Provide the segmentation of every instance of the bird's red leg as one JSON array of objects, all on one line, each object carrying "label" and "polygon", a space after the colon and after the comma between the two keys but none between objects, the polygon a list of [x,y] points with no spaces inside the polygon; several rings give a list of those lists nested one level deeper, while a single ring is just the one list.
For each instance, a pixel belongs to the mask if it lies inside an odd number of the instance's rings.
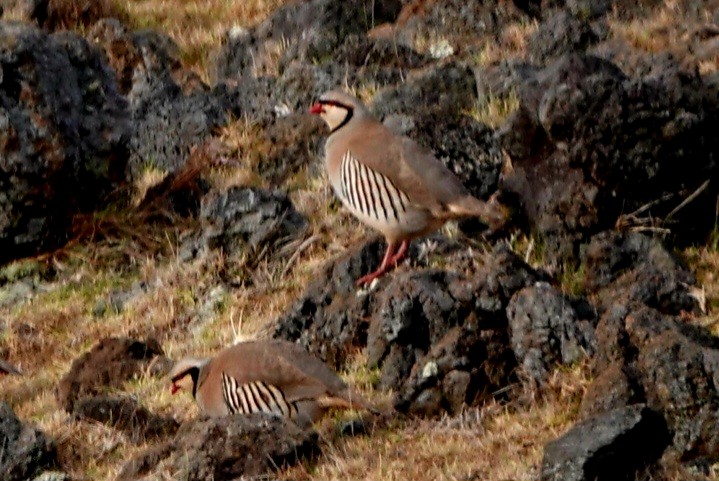
[{"label": "bird's red leg", "polygon": [[391,261],[396,247],[395,243],[389,242],[386,251],[380,266],[377,270],[358,279],[357,278],[356,285],[359,286],[368,284],[378,277],[387,272],[392,265]]},{"label": "bird's red leg", "polygon": [[408,250],[409,241],[403,240],[396,254],[393,255],[389,262],[392,266],[396,266],[405,256]]}]

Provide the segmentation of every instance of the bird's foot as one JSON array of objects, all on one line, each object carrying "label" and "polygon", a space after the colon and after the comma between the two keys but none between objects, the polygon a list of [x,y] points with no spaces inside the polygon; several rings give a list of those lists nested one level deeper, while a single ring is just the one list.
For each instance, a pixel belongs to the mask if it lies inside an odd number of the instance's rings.
[{"label": "bird's foot", "polygon": [[359,287],[366,286],[370,285],[374,280],[382,276],[388,269],[379,269],[371,273],[361,277],[355,281],[355,285]]},{"label": "bird's foot", "polygon": [[394,252],[395,245],[390,243],[388,247],[380,267],[375,271],[356,280],[356,286],[361,286],[368,285],[377,278],[381,276],[393,268],[396,267],[397,263],[403,259],[408,249],[408,241],[403,241],[400,246],[398,252]]}]

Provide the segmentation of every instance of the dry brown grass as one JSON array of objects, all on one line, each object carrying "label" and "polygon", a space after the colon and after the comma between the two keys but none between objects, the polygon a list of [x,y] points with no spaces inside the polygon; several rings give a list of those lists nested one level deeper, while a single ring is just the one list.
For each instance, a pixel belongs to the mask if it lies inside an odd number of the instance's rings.
[{"label": "dry brown grass", "polygon": [[519,396],[518,400],[510,404],[490,403],[482,407],[469,409],[459,416],[436,419],[396,419],[387,427],[378,429],[372,435],[328,441],[323,450],[325,455],[313,466],[300,466],[285,470],[280,479],[319,480],[351,479],[356,480],[457,480],[476,479],[501,480],[528,480],[537,479],[544,444],[566,431],[575,419],[581,397],[589,380],[589,369],[587,363],[556,371],[542,395],[527,390]]},{"label": "dry brown grass", "polygon": [[179,46],[185,66],[194,70],[207,80],[207,70],[210,53],[219,46],[226,32],[233,27],[247,28],[259,22],[278,6],[288,3],[291,0],[215,0],[193,1],[161,0],[134,0],[129,2],[122,0],[115,0],[128,14],[131,26],[138,28],[153,28],[164,32],[171,36]]},{"label": "dry brown grass", "polygon": [[708,246],[687,249],[682,252],[682,257],[687,265],[691,266],[696,274],[698,291],[698,295],[704,297],[705,303],[705,313],[701,316],[690,320],[694,323],[708,328],[714,334],[719,337],[719,246],[716,245],[719,238],[719,230],[715,230],[714,237],[714,241],[710,242]]},{"label": "dry brown grass", "polygon": [[[697,61],[694,57],[695,52],[699,49],[702,41],[702,32],[714,24],[714,15],[718,6],[716,1],[711,0],[699,5],[679,0],[665,0],[656,7],[648,11],[646,15],[631,19],[624,19],[620,6],[616,7],[608,22],[612,37],[624,42],[639,50],[651,53],[664,52],[672,52],[677,58],[686,60],[689,66],[693,66]],[[719,68],[719,59],[716,55],[712,58],[704,59],[698,59],[698,65],[702,74],[716,72]]]},{"label": "dry brown grass", "polygon": [[498,96],[492,95],[478,100],[473,107],[468,113],[474,119],[492,128],[497,128],[503,124],[511,114],[515,112],[519,107],[519,99],[516,93],[512,92],[505,96]]},{"label": "dry brown grass", "polygon": [[502,30],[497,41],[487,41],[475,58],[478,65],[486,67],[502,60],[520,59],[526,58],[527,50],[527,45],[530,37],[538,28],[539,23],[535,20],[533,21],[514,22],[505,26]]},{"label": "dry brown grass", "polygon": [[[177,258],[180,242],[194,226],[176,219],[154,224],[144,222],[146,214],[129,208],[95,214],[81,222],[77,240],[61,251],[38,259],[53,266],[58,275],[29,301],[0,307],[4,327],[0,341],[9,354],[8,361],[20,367],[27,376],[0,378],[0,391],[21,418],[33,421],[58,442],[61,467],[76,479],[113,480],[124,461],[146,447],[132,445],[123,435],[100,424],[75,421],[59,409],[54,397],[54,387],[76,358],[104,336],[156,337],[170,357],[210,354],[239,339],[268,336],[274,319],[298,298],[323,264],[369,233],[337,203],[325,179],[301,170],[287,182],[294,205],[312,221],[309,233],[297,242],[303,247],[296,256],[291,249],[254,258],[249,269],[246,258],[229,258],[217,252],[183,264]],[[322,426],[324,455],[315,462],[283,470],[279,474],[282,479],[452,480],[459,479],[517,480],[537,479],[543,444],[567,430],[575,419],[579,402],[589,380],[588,367],[584,364],[556,371],[543,395],[525,391],[511,404],[490,403],[453,418],[434,420],[395,419],[369,436],[337,438],[332,432],[336,419],[327,419]],[[217,47],[224,32],[233,25],[250,26],[286,0],[179,2],[172,0],[115,1],[125,10],[133,26],[157,28],[170,34],[179,43],[185,63],[206,78],[208,52]],[[267,147],[254,124],[240,118],[230,123],[221,134],[227,156],[238,163],[214,168],[205,174],[217,185],[265,185],[253,168]],[[189,396],[171,397],[165,381],[144,374],[123,388],[151,411],[187,420],[198,413]],[[719,305],[719,251],[711,246],[684,252],[706,290],[708,314],[698,321],[719,332],[716,310]],[[651,50],[682,36],[670,32],[668,39],[645,38],[644,29],[656,35],[671,27],[671,3],[667,3],[654,19],[622,23],[618,18],[611,31]],[[527,36],[536,29],[536,22],[507,26],[499,44],[488,45],[477,60],[482,65],[525,53]],[[376,373],[363,369],[364,359],[360,353],[344,376],[372,400],[387,407],[392,395],[372,390]],[[119,312],[94,313],[96,304],[115,290],[127,290],[137,281],[148,285]],[[494,126],[516,107],[513,100],[488,99],[471,114]],[[138,189],[136,205],[141,205],[145,195],[165,174],[150,171]],[[226,281],[240,283],[212,301],[215,289]],[[525,240],[522,249],[532,261],[539,249]],[[375,86],[369,85],[356,89],[363,98],[371,97]],[[228,277],[227,272],[237,272],[246,277]]]}]

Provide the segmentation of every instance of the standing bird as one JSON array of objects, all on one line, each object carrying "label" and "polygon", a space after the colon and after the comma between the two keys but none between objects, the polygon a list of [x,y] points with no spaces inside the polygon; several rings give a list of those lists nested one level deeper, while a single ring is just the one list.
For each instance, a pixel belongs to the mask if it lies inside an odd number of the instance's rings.
[{"label": "standing bird", "polygon": [[367,284],[393,267],[405,256],[410,240],[438,229],[448,220],[474,216],[480,217],[492,226],[503,225],[508,216],[503,206],[493,202],[484,202],[472,196],[453,173],[427,149],[407,137],[399,136],[374,117],[360,100],[343,92],[333,90],[322,95],[309,111],[320,116],[331,129],[325,148],[325,164],[332,187],[344,205],[360,220],[383,234],[388,244],[382,263],[377,270],[358,279],[357,285]]},{"label": "standing bird", "polygon": [[185,358],[175,364],[169,374],[172,384],[171,390],[173,394],[182,388],[192,392],[201,410],[208,415],[217,417],[238,413],[248,414],[258,412],[272,413],[292,419],[301,426],[307,426],[316,421],[330,408],[355,409],[359,408],[373,410],[369,403],[349,388],[336,373],[297,344],[279,340],[242,342],[225,349],[212,359]]}]

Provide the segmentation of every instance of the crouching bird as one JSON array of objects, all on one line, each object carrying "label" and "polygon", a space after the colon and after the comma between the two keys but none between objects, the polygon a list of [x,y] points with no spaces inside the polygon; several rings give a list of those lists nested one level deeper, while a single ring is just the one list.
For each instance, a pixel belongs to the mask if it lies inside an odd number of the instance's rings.
[{"label": "crouching bird", "polygon": [[238,413],[249,414],[259,412],[274,414],[292,419],[300,426],[307,426],[319,420],[325,412],[332,408],[347,409],[366,409],[377,413],[370,404],[347,386],[341,378],[326,365],[297,344],[279,340],[241,342],[223,350],[213,358],[184,358],[175,363],[168,375],[172,383],[171,390],[173,394],[182,389],[191,392],[202,411],[206,414],[216,417]]},{"label": "crouching bird", "polygon": [[367,284],[396,265],[406,254],[409,241],[438,229],[448,220],[476,216],[496,230],[505,224],[509,216],[507,209],[495,201],[485,202],[473,197],[453,173],[427,149],[406,137],[398,135],[375,118],[359,99],[335,89],[322,95],[310,108],[310,113],[319,115],[331,130],[325,146],[325,166],[333,189],[342,202],[359,220],[382,233],[387,240],[387,250],[378,269],[358,279],[357,285]]}]

